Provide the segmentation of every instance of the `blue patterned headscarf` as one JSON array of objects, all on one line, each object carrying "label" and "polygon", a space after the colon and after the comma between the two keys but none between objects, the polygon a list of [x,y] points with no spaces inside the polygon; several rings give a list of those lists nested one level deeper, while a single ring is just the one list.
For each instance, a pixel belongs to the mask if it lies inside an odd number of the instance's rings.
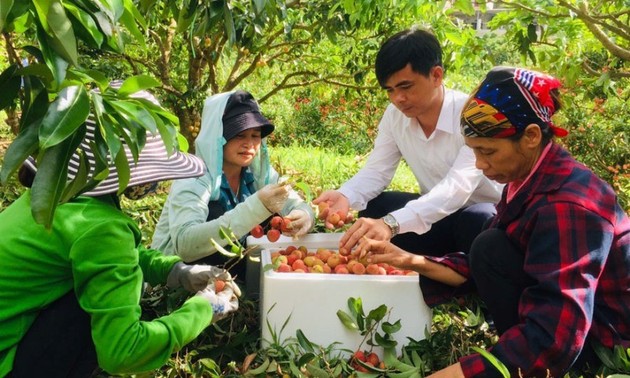
[{"label": "blue patterned headscarf", "polygon": [[557,109],[552,96],[552,91],[558,89],[561,85],[560,81],[550,76],[537,72],[518,68],[506,67],[495,67],[487,75],[468,101],[461,115],[461,125],[463,134],[468,137],[480,137],[503,138],[512,136],[522,131],[530,124],[537,124],[544,130],[549,128],[557,137],[567,136],[567,131],[554,125],[551,118]]}]

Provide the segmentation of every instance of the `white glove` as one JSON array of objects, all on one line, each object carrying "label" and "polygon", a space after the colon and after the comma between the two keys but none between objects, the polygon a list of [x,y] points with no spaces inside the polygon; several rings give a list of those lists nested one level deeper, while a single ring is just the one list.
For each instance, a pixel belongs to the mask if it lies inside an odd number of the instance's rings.
[{"label": "white glove", "polygon": [[237,291],[240,296],[240,291],[234,282],[231,281],[226,283],[222,291],[216,294],[214,283],[211,283],[202,290],[198,291],[196,295],[201,297],[207,300],[213,309],[213,314],[212,323],[225,318],[231,313],[238,309],[239,305]]},{"label": "white glove", "polygon": [[288,234],[292,236],[297,237],[304,235],[311,229],[312,225],[312,219],[310,215],[305,211],[300,209],[294,209],[285,217],[291,220],[287,227],[289,228]]},{"label": "white glove", "polygon": [[178,262],[172,268],[167,278],[166,286],[173,288],[181,287],[190,292],[195,292],[205,288],[208,284],[213,282],[218,279],[228,282],[233,281],[230,273],[223,269],[210,265],[188,265],[182,262]]},{"label": "white glove", "polygon": [[288,198],[289,194],[289,186],[280,184],[268,184],[257,191],[256,193],[258,197],[265,207],[272,213],[279,213],[283,209],[284,205]]}]

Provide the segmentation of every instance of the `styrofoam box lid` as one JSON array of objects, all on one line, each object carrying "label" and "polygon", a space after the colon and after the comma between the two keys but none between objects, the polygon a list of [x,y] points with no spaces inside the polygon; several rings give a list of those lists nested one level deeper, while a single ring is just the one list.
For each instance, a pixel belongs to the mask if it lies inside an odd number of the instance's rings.
[{"label": "styrofoam box lid", "polygon": [[[383,304],[392,312],[384,320],[391,322],[401,321],[401,330],[391,335],[398,343],[396,349],[399,354],[403,346],[409,343],[408,337],[418,341],[425,337],[425,329],[430,329],[432,320],[432,311],[425,303],[420,289],[419,276],[368,275],[309,273],[280,273],[264,268],[271,263],[271,253],[285,246],[277,248],[267,248],[261,251],[261,309],[262,345],[272,344],[272,329],[281,341],[295,337],[299,328],[310,341],[325,347],[337,341],[340,352],[347,353],[341,349],[353,351],[359,348],[370,349],[367,344],[360,345],[364,338],[357,331],[347,330],[336,315],[338,309],[349,313],[347,302],[350,297],[361,298],[365,314]],[[310,250],[321,247],[337,250],[337,242],[335,246],[320,246],[304,245]],[[382,356],[382,349],[375,347],[374,352]]]}]

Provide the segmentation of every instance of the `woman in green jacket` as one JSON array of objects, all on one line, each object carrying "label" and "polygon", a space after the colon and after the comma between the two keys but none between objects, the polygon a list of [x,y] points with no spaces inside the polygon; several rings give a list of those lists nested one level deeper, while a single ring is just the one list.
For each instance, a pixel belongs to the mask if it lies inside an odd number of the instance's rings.
[{"label": "woman in green jacket", "polygon": [[[194,339],[211,323],[237,309],[239,290],[227,272],[209,265],[185,265],[177,256],[166,256],[159,251],[144,248],[141,244],[141,233],[137,225],[121,211],[118,195],[118,176],[115,165],[111,163],[109,176],[94,188],[57,207],[50,230],[36,223],[31,213],[31,194],[30,189],[0,214],[0,304],[0,377],[89,377],[98,366],[110,374],[143,372],[161,367],[173,353]],[[123,141],[130,167],[130,179],[125,194],[130,197],[137,198],[152,191],[158,181],[201,176],[204,171],[204,163],[194,156],[177,151],[169,156],[161,137],[148,134],[137,164]],[[168,315],[151,321],[141,321],[140,299],[144,282],[184,288],[194,294],[181,307]],[[87,120],[85,141],[80,146],[94,168],[89,145],[98,129],[93,121]],[[76,175],[80,156],[75,153],[70,162],[68,172],[69,180]],[[27,176],[36,174],[35,160],[29,160],[21,169]],[[218,294],[213,288],[216,279],[227,280],[226,288]]]}]

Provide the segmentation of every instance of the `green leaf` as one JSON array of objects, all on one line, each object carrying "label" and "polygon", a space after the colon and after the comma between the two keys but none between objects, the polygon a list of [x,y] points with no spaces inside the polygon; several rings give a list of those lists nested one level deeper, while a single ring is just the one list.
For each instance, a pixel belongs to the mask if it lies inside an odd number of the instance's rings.
[{"label": "green leaf", "polygon": [[255,12],[256,14],[260,14],[264,11],[265,5],[265,0],[254,0],[254,6]]},{"label": "green leaf", "polygon": [[[18,34],[24,33],[32,24],[32,18],[30,10],[32,6],[30,1],[2,0],[7,8],[8,12],[3,18],[4,26],[0,31]],[[12,1],[12,6],[9,8],[7,4]]]},{"label": "green leaf", "polygon": [[5,153],[2,167],[0,171],[0,178],[2,183],[6,184],[9,177],[10,177],[15,173],[25,160],[37,150],[38,144],[38,139],[39,123],[31,124],[26,127],[24,127],[15,139],[9,146]]},{"label": "green leaf", "polygon": [[0,32],[5,32],[5,25],[7,24],[7,20],[8,16],[9,15],[14,2],[13,0],[0,0]]},{"label": "green leaf", "polygon": [[296,182],[295,187],[299,189],[304,193],[305,201],[305,202],[309,203],[312,201],[313,197],[310,187],[305,183],[303,182]]},{"label": "green leaf", "polygon": [[147,29],[149,28],[147,22],[142,14],[138,9],[134,1],[130,0],[124,0],[124,7],[126,11],[130,12],[135,19],[137,23],[139,23],[142,28]]},{"label": "green leaf", "polygon": [[[299,357],[297,361],[298,365],[299,366],[303,366],[310,362],[316,357],[318,357],[313,353],[305,353]],[[299,374],[298,377],[302,375],[300,374]]]},{"label": "green leaf", "polygon": [[48,66],[42,63],[34,63],[18,70],[16,74],[23,76],[35,76],[40,78],[43,82],[47,83],[51,83],[54,79],[53,74]]},{"label": "green leaf", "polygon": [[46,149],[60,143],[73,133],[81,125],[85,122],[89,114],[89,100],[87,92],[83,86],[78,85],[66,87],[60,91],[57,97],[50,105],[42,122],[39,139],[41,148]]},{"label": "green leaf", "polygon": [[475,14],[475,10],[473,6],[473,2],[468,0],[455,0],[453,4],[453,8],[454,8],[469,16]]},{"label": "green leaf", "polygon": [[60,203],[64,203],[68,201],[73,198],[81,192],[89,190],[89,189],[83,190],[88,182],[89,166],[89,161],[85,153],[81,152],[80,151],[79,156],[80,156],[79,165],[76,176],[68,183],[67,183],[64,191],[60,199]]},{"label": "green leaf", "polygon": [[117,21],[121,17],[124,12],[124,1],[122,0],[103,0],[103,4],[107,5],[109,9],[113,10],[113,19]]},{"label": "green leaf", "polygon": [[77,21],[83,30],[82,34],[77,29],[77,35],[81,35],[84,37],[82,39],[93,44],[93,46],[97,48],[101,46],[103,42],[104,37],[97,24],[90,14],[86,12],[80,8],[69,2],[65,2],[64,6],[68,11]]},{"label": "green leaf", "polygon": [[110,39],[113,35],[114,26],[110,17],[109,17],[107,12],[102,11],[98,11],[93,13],[93,17],[94,17],[100,29],[107,39]]},{"label": "green leaf", "polygon": [[300,371],[298,367],[292,359],[290,359],[289,362],[289,367],[292,374],[296,377],[300,377],[302,376],[302,372]]},{"label": "green leaf", "polygon": [[220,227],[219,231],[219,235],[222,240],[229,240],[229,237],[226,231],[223,227]]},{"label": "green leaf", "polygon": [[[127,118],[126,115],[120,113],[105,100],[104,106],[105,104],[106,113],[104,117],[112,129],[112,138],[122,138],[127,147],[131,153],[134,161],[137,161],[139,156],[140,151],[145,141],[146,133],[143,128],[133,121]],[[139,133],[140,129],[144,132]]]},{"label": "green leaf", "polygon": [[44,88],[31,94],[31,91],[37,90],[29,85],[26,89],[26,94],[30,96],[36,95],[32,103],[26,102],[27,106],[23,110],[22,117],[20,121],[20,131],[17,137],[9,147],[5,154],[2,169],[0,176],[4,183],[20,166],[26,158],[37,150],[38,144],[38,137],[41,121],[47,110],[48,105],[48,93]]},{"label": "green leaf", "polygon": [[47,36],[45,32],[41,27],[37,27],[37,33],[43,58],[53,74],[55,81],[58,86],[64,81],[67,69],[69,65],[68,61],[64,59],[56,52],[54,48],[51,48],[51,44],[50,37]]},{"label": "green leaf", "polygon": [[300,329],[299,329],[297,330],[296,331],[296,336],[299,344],[304,350],[304,351],[312,353],[314,352],[313,345],[306,337]]},{"label": "green leaf", "polygon": [[137,25],[137,21],[138,17],[145,26],[146,29],[146,22],[142,17],[136,9],[135,15],[132,9],[131,11],[128,7],[129,6],[135,9],[132,2],[128,0],[125,0],[125,9],[122,15],[119,20],[122,25],[124,25],[129,32],[134,38],[138,43],[140,49],[146,49],[146,44],[144,36],[142,32]]},{"label": "green leaf", "polygon": [[381,326],[384,332],[391,334],[398,332],[401,328],[401,322],[402,321],[398,320],[394,323],[384,322]]},{"label": "green leaf", "polygon": [[230,44],[234,44],[236,40],[236,33],[233,16],[227,1],[223,8],[224,24],[225,30],[229,43]]},{"label": "green leaf", "polygon": [[380,333],[376,333],[374,336],[377,345],[390,348],[394,347],[398,344],[396,340],[386,338],[382,335]]},{"label": "green leaf", "polygon": [[50,43],[55,51],[68,62],[76,66],[78,65],[77,47],[74,33],[71,22],[66,15],[63,5],[60,0],[32,0],[36,10],[38,18],[46,33],[50,38]]},{"label": "green leaf", "polygon": [[[66,80],[70,82],[78,82],[84,85],[89,84],[96,82],[100,90],[100,83],[86,71],[72,69],[67,71]],[[91,70],[94,72],[99,72],[95,71]],[[107,83],[106,85],[105,87],[107,87]]]},{"label": "green leaf", "polygon": [[312,377],[317,378],[330,378],[330,377],[329,373],[317,366],[313,364],[307,364],[306,366],[306,370],[310,373]]},{"label": "green leaf", "polygon": [[118,192],[119,196],[126,189],[130,178],[130,171],[129,162],[126,155],[124,148],[121,148],[115,158],[115,164],[118,176],[119,185]]},{"label": "green leaf", "polygon": [[158,133],[157,125],[154,118],[152,116],[147,110],[131,101],[120,100],[118,101],[110,101],[109,104],[116,109],[121,116],[125,118],[128,124],[133,125],[139,125],[143,128],[143,132],[149,131],[154,134]]},{"label": "green leaf", "polygon": [[109,173],[108,149],[106,144],[101,134],[96,129],[94,136],[94,141],[90,143],[90,147],[93,154],[94,165],[92,175],[92,180],[97,182],[95,184],[103,180],[108,177]]},{"label": "green leaf", "polygon": [[538,37],[537,34],[536,25],[534,24],[529,24],[527,28],[527,33],[528,39],[532,42],[536,42]]},{"label": "green leaf", "polygon": [[480,354],[496,368],[502,376],[506,378],[510,378],[510,373],[506,366],[493,355],[489,352],[484,349],[477,347],[472,347],[472,351],[473,350]]},{"label": "green leaf", "polygon": [[239,246],[232,244],[230,250],[233,253],[238,256],[240,256],[242,251],[240,247],[239,249]]},{"label": "green leaf", "polygon": [[37,223],[43,224],[47,228],[51,227],[55,211],[66,185],[68,165],[70,158],[84,137],[85,127],[62,142],[47,149],[40,154],[41,156],[37,159],[38,171],[33,182],[31,193],[31,208],[32,214]]},{"label": "green leaf", "polygon": [[126,79],[118,90],[118,94],[122,97],[126,97],[130,95],[139,91],[144,90],[155,87],[160,85],[159,81],[152,77],[147,75],[136,75]]},{"label": "green leaf", "polygon": [[414,366],[418,367],[422,369],[424,368],[425,364],[425,363],[418,353],[415,350],[411,352],[411,359],[413,362]]},{"label": "green leaf", "polygon": [[357,324],[351,316],[345,312],[341,310],[338,310],[336,314],[337,314],[337,316],[341,321],[344,326],[349,329],[355,330],[359,330],[359,328]]},{"label": "green leaf", "polygon": [[385,316],[387,313],[387,306],[383,305],[381,305],[375,309],[372,310],[368,313],[367,320],[371,320],[377,322],[381,321]]},{"label": "green leaf", "polygon": [[[177,139],[179,150],[184,152],[188,152],[189,150],[189,143],[188,141],[181,133],[177,132]],[[173,152],[167,148],[167,149],[171,154]]]},{"label": "green leaf", "polygon": [[213,238],[210,238],[210,241],[213,246],[217,251],[223,255],[231,258],[236,256],[235,254],[227,250],[222,246],[217,243]]},{"label": "green leaf", "polygon": [[254,369],[249,369],[247,372],[248,375],[253,376],[259,375],[265,373],[267,369],[270,364],[270,359],[266,358],[261,364],[260,366]]},{"label": "green leaf", "polygon": [[4,70],[0,75],[0,111],[14,104],[18,96],[18,94],[21,84],[21,79],[19,76],[15,76],[15,74],[18,70],[18,66],[14,64]]}]

